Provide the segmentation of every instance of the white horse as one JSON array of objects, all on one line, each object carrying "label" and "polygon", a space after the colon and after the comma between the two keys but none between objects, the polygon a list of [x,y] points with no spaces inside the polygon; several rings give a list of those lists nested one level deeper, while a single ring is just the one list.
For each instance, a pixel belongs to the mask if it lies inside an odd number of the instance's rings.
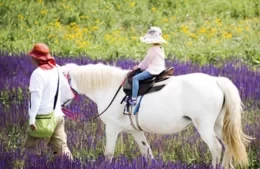
[{"label": "white horse", "polygon": [[[222,148],[219,139],[225,146],[225,150],[222,165],[225,169],[232,167],[232,156],[237,163],[244,166],[248,165],[248,159],[246,150],[246,146],[251,138],[243,133],[241,121],[242,105],[238,89],[230,80],[224,77],[215,77],[201,73],[190,74],[170,77],[166,86],[158,92],[148,94],[144,96],[138,113],[135,117],[133,114],[130,118],[134,119],[138,115],[138,122],[143,131],[137,130],[132,126],[137,125],[135,120],[131,122],[129,116],[123,114],[124,105],[119,103],[125,95],[122,88],[111,105],[104,114],[100,116],[101,120],[106,124],[106,140],[105,155],[110,161],[113,157],[116,143],[119,133],[124,132],[131,133],[138,145],[142,154],[147,157],[153,158],[152,152],[144,134],[146,132],[161,134],[172,134],[183,130],[193,123],[201,137],[208,146],[212,155],[212,164],[214,168],[220,163]],[[96,103],[98,108],[99,113],[106,109],[129,70],[123,70],[117,67],[101,64],[92,64],[79,66],[75,64],[67,64],[61,67],[63,73],[69,74],[71,81],[71,86],[80,94],[86,95]]]}]

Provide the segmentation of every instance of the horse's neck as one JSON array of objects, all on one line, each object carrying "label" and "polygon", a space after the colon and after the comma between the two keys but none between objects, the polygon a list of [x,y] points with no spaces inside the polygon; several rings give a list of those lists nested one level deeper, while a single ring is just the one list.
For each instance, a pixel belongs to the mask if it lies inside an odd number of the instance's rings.
[{"label": "horse's neck", "polygon": [[[102,109],[102,110],[106,108],[106,107],[112,100],[112,99],[116,93],[118,88],[119,88],[122,83],[124,79],[124,76],[123,76],[120,78],[118,77],[114,79],[112,83],[110,81],[110,83],[108,82],[106,86],[100,88],[96,88],[87,94],[88,97],[97,104],[98,108]],[[112,77],[111,77],[112,79],[114,78]]]},{"label": "horse's neck", "polygon": [[77,82],[77,86],[81,94],[84,94],[97,104],[104,102],[106,102],[106,98],[112,99],[113,95],[119,87],[123,81],[126,76],[127,72],[126,70],[116,70],[111,69],[113,70],[103,71],[102,73],[93,71],[83,78]]}]

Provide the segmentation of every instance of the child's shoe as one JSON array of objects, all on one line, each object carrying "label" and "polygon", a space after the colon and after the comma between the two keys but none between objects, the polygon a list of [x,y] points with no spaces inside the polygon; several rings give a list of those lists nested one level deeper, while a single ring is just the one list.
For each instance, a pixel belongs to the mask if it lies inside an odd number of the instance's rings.
[{"label": "child's shoe", "polygon": [[135,106],[137,102],[137,99],[136,98],[133,98],[129,99],[129,104],[133,106]]}]

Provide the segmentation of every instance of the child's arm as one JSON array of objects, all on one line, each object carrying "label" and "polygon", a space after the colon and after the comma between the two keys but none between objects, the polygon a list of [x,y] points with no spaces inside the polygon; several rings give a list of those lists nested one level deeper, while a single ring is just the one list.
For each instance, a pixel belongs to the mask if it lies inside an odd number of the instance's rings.
[{"label": "child's arm", "polygon": [[151,49],[149,49],[146,56],[145,57],[143,61],[139,63],[138,68],[142,69],[140,70],[145,70],[149,65],[152,61],[154,57],[153,53]]}]

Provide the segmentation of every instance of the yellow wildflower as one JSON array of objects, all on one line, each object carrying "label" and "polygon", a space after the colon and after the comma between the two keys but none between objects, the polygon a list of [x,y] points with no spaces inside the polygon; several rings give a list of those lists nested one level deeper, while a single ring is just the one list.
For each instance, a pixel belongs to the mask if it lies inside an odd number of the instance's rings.
[{"label": "yellow wildflower", "polygon": [[79,19],[88,19],[89,17],[84,15],[79,17],[81,18]]},{"label": "yellow wildflower", "polygon": [[46,15],[47,14],[47,10],[45,9],[46,10],[41,10],[41,12],[39,12],[43,15]]},{"label": "yellow wildflower", "polygon": [[189,33],[189,36],[193,38],[197,38],[197,35],[193,33]]},{"label": "yellow wildflower", "polygon": [[21,14],[18,15],[19,20],[24,20],[24,16]]},{"label": "yellow wildflower", "polygon": [[86,41],[76,41],[77,46],[80,48],[85,48],[90,45],[90,43]]},{"label": "yellow wildflower", "polygon": [[209,28],[207,36],[209,38],[215,35],[217,31],[217,29],[215,28]]},{"label": "yellow wildflower", "polygon": [[107,33],[104,37],[105,40],[109,41],[112,37],[112,36],[108,34]]},{"label": "yellow wildflower", "polygon": [[43,0],[37,0],[38,3],[41,4],[43,3]]},{"label": "yellow wildflower", "polygon": [[56,21],[54,25],[56,27],[60,27],[61,25],[59,21]]},{"label": "yellow wildflower", "polygon": [[59,40],[57,39],[55,39],[54,42],[54,44],[59,44]]},{"label": "yellow wildflower", "polygon": [[166,18],[165,18],[162,20],[166,23],[168,23],[168,19]]},{"label": "yellow wildflower", "polygon": [[152,12],[156,12],[157,9],[154,7],[151,8]]},{"label": "yellow wildflower", "polygon": [[120,30],[114,30],[112,33],[112,34],[117,35],[120,33]]},{"label": "yellow wildflower", "polygon": [[83,28],[82,32],[83,31],[84,32],[88,32],[90,30],[87,28]]},{"label": "yellow wildflower", "polygon": [[220,18],[216,18],[215,23],[221,23],[221,19]]},{"label": "yellow wildflower", "polygon": [[217,18],[215,21],[215,22],[218,26],[222,26],[222,23],[220,18]]},{"label": "yellow wildflower", "polygon": [[206,28],[204,27],[203,27],[198,31],[201,33],[205,33],[206,32]]},{"label": "yellow wildflower", "polygon": [[217,29],[215,28],[211,28],[210,31],[211,29],[211,33],[216,33]]},{"label": "yellow wildflower", "polygon": [[75,22],[71,22],[70,25],[71,27],[76,26],[76,23]]},{"label": "yellow wildflower", "polygon": [[186,26],[181,26],[181,28],[182,32],[187,33],[189,32],[188,27]]},{"label": "yellow wildflower", "polygon": [[49,34],[48,37],[49,38],[53,38],[55,36],[53,34]]},{"label": "yellow wildflower", "polygon": [[232,33],[228,32],[224,32],[223,35],[223,37],[228,39],[231,38],[232,38]]},{"label": "yellow wildflower", "polygon": [[130,2],[130,7],[135,7],[135,2]]},{"label": "yellow wildflower", "polygon": [[236,31],[239,33],[243,31],[243,29],[241,28],[236,28]]},{"label": "yellow wildflower", "polygon": [[66,9],[70,9],[72,8],[68,5],[63,5],[63,8]]},{"label": "yellow wildflower", "polygon": [[131,39],[133,40],[137,40],[137,37],[136,36],[132,36]]},{"label": "yellow wildflower", "polygon": [[216,40],[216,44],[219,44],[221,42],[218,40]]},{"label": "yellow wildflower", "polygon": [[192,46],[193,42],[192,44],[192,41],[188,41],[187,44],[188,46]]},{"label": "yellow wildflower", "polygon": [[172,16],[171,18],[173,22],[174,21],[176,20],[176,16]]},{"label": "yellow wildflower", "polygon": [[164,34],[163,37],[165,40],[169,40],[169,34]]}]

